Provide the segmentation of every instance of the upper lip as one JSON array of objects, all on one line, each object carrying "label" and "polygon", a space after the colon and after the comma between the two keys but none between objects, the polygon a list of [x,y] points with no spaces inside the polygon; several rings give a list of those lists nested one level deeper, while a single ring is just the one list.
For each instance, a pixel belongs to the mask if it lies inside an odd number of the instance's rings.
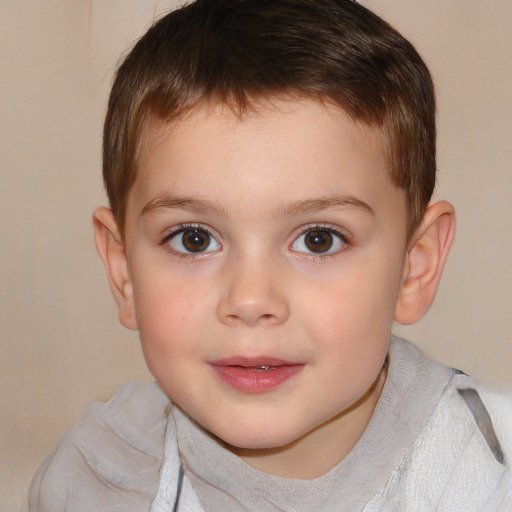
[{"label": "upper lip", "polygon": [[269,366],[273,367],[282,366],[289,366],[301,364],[296,362],[289,361],[278,358],[263,356],[252,357],[238,356],[233,356],[209,362],[212,366],[226,366],[241,367],[254,368],[264,366]]}]

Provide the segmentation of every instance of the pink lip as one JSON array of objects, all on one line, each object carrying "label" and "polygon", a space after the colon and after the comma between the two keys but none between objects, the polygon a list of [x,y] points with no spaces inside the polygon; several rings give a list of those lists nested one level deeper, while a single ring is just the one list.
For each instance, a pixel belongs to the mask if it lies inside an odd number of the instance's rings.
[{"label": "pink lip", "polygon": [[265,357],[248,358],[246,357],[231,357],[209,363],[222,381],[231,387],[240,391],[248,393],[261,393],[275,388],[286,381],[299,372],[304,368],[304,364],[285,361],[280,359]]}]

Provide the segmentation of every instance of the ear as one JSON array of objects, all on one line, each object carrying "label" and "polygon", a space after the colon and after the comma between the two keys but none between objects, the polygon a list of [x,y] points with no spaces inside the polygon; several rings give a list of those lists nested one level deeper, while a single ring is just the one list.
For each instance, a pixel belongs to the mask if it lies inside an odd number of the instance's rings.
[{"label": "ear", "polygon": [[105,267],[111,291],[117,304],[119,320],[122,325],[133,330],[137,330],[137,323],[135,313],[133,290],[132,282],[129,274],[124,242],[120,234],[113,214],[109,208],[101,207],[96,210],[93,215],[93,221],[95,233],[95,242],[98,253]]},{"label": "ear", "polygon": [[395,313],[395,321],[405,325],[414,323],[424,316],[430,307],[434,299],[446,259],[448,255],[454,236],[455,228],[455,213],[452,205],[446,201],[430,204],[425,213],[421,224],[415,233],[410,243],[404,268],[404,275]]}]

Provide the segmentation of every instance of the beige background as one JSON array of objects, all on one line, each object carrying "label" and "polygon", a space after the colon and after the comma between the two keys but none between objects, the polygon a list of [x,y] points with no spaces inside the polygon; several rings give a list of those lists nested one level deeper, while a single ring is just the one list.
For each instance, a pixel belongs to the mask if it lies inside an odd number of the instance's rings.
[{"label": "beige background", "polygon": [[[0,0],[0,122],[1,214],[0,435],[0,512],[17,510],[23,500],[30,477],[62,432],[74,424],[87,401],[108,398],[125,380],[148,379],[135,334],[121,329],[93,243],[90,217],[94,207],[105,202],[100,176],[100,143],[102,119],[112,74],[120,54],[141,34],[157,13],[174,5],[172,1],[142,0]],[[410,38],[432,69],[436,81],[439,103],[439,197],[451,199],[458,211],[458,232],[452,256],[434,308],[421,323],[400,332],[419,343],[429,355],[496,384],[512,386],[511,306],[512,302],[512,211],[509,200],[512,192],[510,122],[512,118],[512,2],[508,0],[365,0],[367,4]]]}]

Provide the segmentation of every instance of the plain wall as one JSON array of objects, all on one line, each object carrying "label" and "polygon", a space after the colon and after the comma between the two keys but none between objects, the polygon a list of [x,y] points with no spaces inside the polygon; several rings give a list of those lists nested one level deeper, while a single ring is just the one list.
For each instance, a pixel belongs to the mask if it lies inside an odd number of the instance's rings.
[{"label": "plain wall", "polygon": [[[65,430],[74,425],[87,401],[107,399],[124,382],[135,379],[149,380],[135,334],[125,330],[117,324],[116,311],[93,242],[91,214],[95,206],[106,203],[100,176],[100,153],[102,122],[112,75],[121,53],[139,37],[157,14],[173,6],[176,2],[149,0],[0,0],[0,118],[1,218],[0,431],[0,512],[19,510],[30,479],[43,458]],[[364,4],[375,10],[413,42],[430,67],[437,85],[439,116],[439,181],[436,197],[452,200],[458,213],[457,237],[436,302],[425,319],[415,326],[395,330],[418,343],[428,355],[497,385],[512,386],[511,306],[512,302],[512,211],[510,207],[512,150],[510,123],[512,116],[512,2],[508,0],[434,0],[413,2],[409,0],[366,0]]]}]

